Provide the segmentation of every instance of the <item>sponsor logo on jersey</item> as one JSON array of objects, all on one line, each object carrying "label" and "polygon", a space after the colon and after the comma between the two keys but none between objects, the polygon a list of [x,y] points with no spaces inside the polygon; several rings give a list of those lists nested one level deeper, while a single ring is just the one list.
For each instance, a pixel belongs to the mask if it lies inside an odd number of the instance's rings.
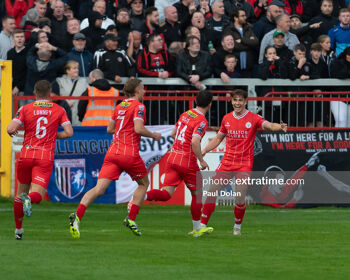
[{"label": "sponsor logo on jersey", "polygon": [[25,148],[27,149],[29,149],[33,146],[29,145],[26,145]]},{"label": "sponsor logo on jersey", "polygon": [[139,110],[137,114],[138,117],[144,117],[144,112],[141,110]]},{"label": "sponsor logo on jersey", "polygon": [[126,108],[130,106],[131,104],[131,102],[126,102],[124,101],[120,103],[120,106]]},{"label": "sponsor logo on jersey", "polygon": [[227,123],[223,126],[227,127],[230,127],[230,123],[228,122],[225,122]]},{"label": "sponsor logo on jersey", "polygon": [[247,129],[251,128],[252,125],[251,122],[247,122],[245,125],[245,126]]},{"label": "sponsor logo on jersey", "polygon": [[54,164],[55,166],[55,178],[57,189],[65,196],[70,199],[77,197],[84,189],[86,182],[86,176],[85,159],[56,159]]},{"label": "sponsor logo on jersey", "polygon": [[125,115],[126,111],[124,110],[119,110],[118,113],[118,115]]},{"label": "sponsor logo on jersey", "polygon": [[42,107],[51,108],[53,107],[53,103],[49,102],[34,102],[34,105],[32,106],[37,107]]},{"label": "sponsor logo on jersey", "polygon": [[201,122],[201,123],[197,130],[197,133],[202,134],[203,134],[204,129],[206,125],[206,123],[205,122]]},{"label": "sponsor logo on jersey", "polygon": [[189,110],[188,112],[187,110],[187,115],[193,118],[199,117],[197,116],[199,115],[193,112],[194,111]]}]

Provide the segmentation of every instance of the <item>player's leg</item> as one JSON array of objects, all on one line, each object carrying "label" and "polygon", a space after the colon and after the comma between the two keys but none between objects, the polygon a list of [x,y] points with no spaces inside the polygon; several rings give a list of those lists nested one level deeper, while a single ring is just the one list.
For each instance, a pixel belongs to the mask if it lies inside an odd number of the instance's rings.
[{"label": "player's leg", "polygon": [[235,205],[234,210],[235,222],[233,230],[233,234],[236,235],[240,235],[241,233],[241,226],[245,214],[246,206],[245,200],[246,194],[248,187],[247,180],[249,176],[249,173],[242,171],[244,172],[237,172],[235,177],[237,178],[235,179],[241,179],[242,183],[243,184],[236,184],[236,186],[235,191],[237,195],[235,198]]}]

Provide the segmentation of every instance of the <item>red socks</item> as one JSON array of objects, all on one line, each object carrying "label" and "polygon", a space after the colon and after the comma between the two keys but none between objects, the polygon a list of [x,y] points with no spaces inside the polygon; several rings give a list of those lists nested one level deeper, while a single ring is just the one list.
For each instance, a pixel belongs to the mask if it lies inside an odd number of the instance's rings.
[{"label": "red socks", "polygon": [[39,204],[41,202],[42,198],[41,194],[37,192],[32,192],[27,195],[30,197],[32,205],[33,203],[35,204]]},{"label": "red socks", "polygon": [[14,216],[16,227],[16,229],[21,229],[22,227],[22,223],[24,215],[23,210],[23,206],[21,198],[17,197],[15,197],[14,204]]},{"label": "red socks", "polygon": [[76,213],[79,219],[82,220],[83,217],[87,208],[84,204],[79,204],[78,208],[77,209]]},{"label": "red socks", "polygon": [[[197,201],[197,196],[194,194],[192,194],[191,208],[192,220],[197,221],[199,221],[201,216],[202,205],[201,201]],[[199,197],[198,198],[199,200]]]},{"label": "red socks", "polygon": [[140,206],[133,204],[132,205],[128,216],[131,220],[135,221],[136,217],[138,214],[140,207]]},{"label": "red socks", "polygon": [[166,201],[170,199],[171,197],[171,196],[166,190],[162,190],[154,189],[147,192],[147,201]]},{"label": "red socks", "polygon": [[210,218],[215,209],[216,203],[216,197],[207,197],[207,198],[204,205],[203,210],[201,221],[201,223],[207,225]]},{"label": "red socks", "polygon": [[246,208],[246,204],[245,203],[243,204],[235,204],[234,212],[235,218],[235,224],[241,224],[243,220]]}]

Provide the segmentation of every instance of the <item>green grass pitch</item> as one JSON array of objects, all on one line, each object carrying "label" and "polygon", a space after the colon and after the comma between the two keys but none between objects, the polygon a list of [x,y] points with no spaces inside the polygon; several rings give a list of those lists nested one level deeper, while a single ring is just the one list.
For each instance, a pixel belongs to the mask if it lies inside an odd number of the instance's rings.
[{"label": "green grass pitch", "polygon": [[189,207],[148,205],[141,208],[137,221],[143,233],[141,237],[135,236],[121,224],[126,214],[126,205],[93,205],[89,207],[81,224],[81,239],[73,240],[69,234],[68,215],[77,208],[74,204],[54,204],[46,202],[33,206],[33,216],[24,220],[24,237],[22,241],[14,241],[14,227],[12,201],[1,199],[0,204],[0,280],[31,279],[143,279],[238,279],[242,280],[249,279],[350,279],[350,209],[342,208],[320,208],[300,210],[283,210],[257,206],[248,207],[242,229],[242,236],[232,236],[233,214],[232,208],[218,206],[209,224],[215,228],[213,234],[199,238],[194,238],[186,235],[192,228]]}]

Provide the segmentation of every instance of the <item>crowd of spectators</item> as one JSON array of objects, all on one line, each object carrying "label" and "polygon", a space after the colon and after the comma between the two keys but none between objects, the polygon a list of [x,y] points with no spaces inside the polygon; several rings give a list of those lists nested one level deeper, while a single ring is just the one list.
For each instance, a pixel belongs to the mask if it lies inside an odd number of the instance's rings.
[{"label": "crowd of spectators", "polygon": [[[1,7],[0,60],[8,59],[13,61],[13,95],[32,95],[34,83],[45,78],[53,84],[53,94],[67,96],[71,95],[78,96],[87,90],[89,73],[95,69],[99,69],[105,79],[112,80],[117,84],[116,88],[121,88],[122,77],[158,77],[164,79],[171,77],[179,77],[187,81],[193,89],[201,89],[205,87],[201,80],[212,77],[220,78],[223,83],[229,83],[232,78],[285,78],[305,80],[323,78],[350,79],[350,11],[346,0],[164,0],[5,0]],[[341,101],[341,107],[338,102],[331,107],[336,120],[336,126],[350,126],[347,115],[350,111],[347,104]],[[66,107],[70,109],[75,124],[79,124],[83,117],[76,102],[67,102]],[[263,88],[258,91],[258,95],[264,95],[269,89]],[[311,88],[318,93],[325,88]],[[316,119],[317,125],[322,126],[322,120]],[[311,126],[312,121],[305,115]],[[339,110],[349,112],[344,115]]]}]

